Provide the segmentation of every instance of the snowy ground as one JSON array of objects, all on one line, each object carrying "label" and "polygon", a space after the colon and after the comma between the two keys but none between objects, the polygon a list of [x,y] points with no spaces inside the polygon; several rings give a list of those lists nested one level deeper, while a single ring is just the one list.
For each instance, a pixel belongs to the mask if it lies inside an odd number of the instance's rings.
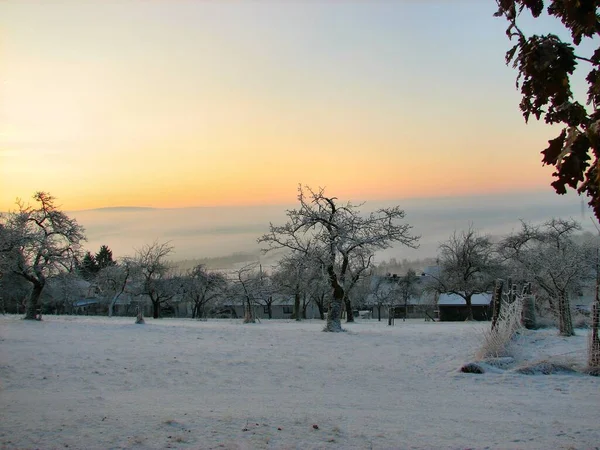
[{"label": "snowy ground", "polygon": [[[16,317],[0,316],[0,448],[138,449],[169,448],[194,449],[406,449],[483,448],[522,449],[588,449],[600,447],[600,378],[581,375],[528,376],[511,373],[461,374],[456,370],[473,356],[483,324],[410,321],[390,327],[376,321],[364,321],[347,326],[348,334],[321,333],[322,322],[265,321],[251,326],[232,321],[201,322],[182,319],[148,320],[146,325],[134,325],[132,318],[46,316],[43,322],[25,322]],[[557,355],[584,363],[587,331],[568,339],[556,337],[556,330],[541,330],[525,336],[521,357],[532,359]]]}]

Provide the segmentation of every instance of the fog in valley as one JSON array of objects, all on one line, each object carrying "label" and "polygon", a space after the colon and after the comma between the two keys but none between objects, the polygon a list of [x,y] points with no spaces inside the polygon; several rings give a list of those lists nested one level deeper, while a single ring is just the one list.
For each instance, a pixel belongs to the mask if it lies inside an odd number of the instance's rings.
[{"label": "fog in valley", "polygon": [[[175,248],[173,260],[184,260],[221,257],[239,253],[252,253],[258,255],[261,249],[255,240],[268,230],[269,222],[282,225],[286,220],[285,211],[296,204],[285,205],[164,209],[140,208],[111,208],[70,212],[86,229],[88,241],[85,247],[94,253],[103,244],[110,246],[116,257],[132,255],[137,248],[155,241],[170,241]],[[570,217],[582,222],[584,229],[595,230],[591,221],[592,214],[586,205],[582,208],[582,198],[573,194],[559,196],[550,190],[537,193],[519,193],[468,197],[412,199],[389,201],[368,201],[360,209],[365,213],[384,206],[400,205],[406,211],[406,221],[414,227],[412,232],[422,236],[418,250],[397,246],[378,253],[376,263],[392,258],[403,259],[420,259],[435,256],[439,243],[447,239],[453,231],[465,229],[472,223],[477,230],[496,236],[504,235],[519,227],[519,219],[535,223],[542,222],[553,217]],[[225,267],[237,258],[222,258],[219,263]],[[349,200],[358,203],[360,199],[340,199],[341,203]]]}]

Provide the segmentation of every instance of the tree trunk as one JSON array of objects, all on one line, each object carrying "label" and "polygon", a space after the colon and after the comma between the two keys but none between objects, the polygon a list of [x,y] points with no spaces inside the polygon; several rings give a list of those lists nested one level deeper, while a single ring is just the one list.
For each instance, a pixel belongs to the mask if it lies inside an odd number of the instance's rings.
[{"label": "tree trunk", "polygon": [[341,325],[341,312],[344,301],[345,293],[343,288],[339,283],[335,273],[333,263],[327,267],[330,283],[333,289],[333,295],[329,304],[326,326],[323,331],[328,332],[340,332],[344,331]]},{"label": "tree trunk", "polygon": [[153,308],[153,319],[158,319],[160,315],[160,302],[157,302],[153,300],[152,302]]},{"label": "tree trunk", "polygon": [[270,301],[267,305],[268,319],[272,319],[272,304]]},{"label": "tree trunk", "polygon": [[114,312],[114,307],[120,295],[121,294],[116,294],[118,295],[113,296],[109,304],[108,312],[108,316],[111,317],[113,316]]},{"label": "tree trunk", "polygon": [[474,320],[472,305],[471,299],[471,295],[467,295],[465,299],[467,310],[467,319],[465,320],[472,321]]},{"label": "tree trunk", "polygon": [[382,305],[378,305],[378,321],[381,321],[381,309]]},{"label": "tree trunk", "polygon": [[500,279],[497,279],[495,285],[492,302],[493,308],[492,322],[491,326],[492,330],[495,329],[498,320],[500,315],[502,303],[502,293],[504,285],[504,281]]},{"label": "tree trunk", "polygon": [[26,312],[24,319],[29,320],[35,320],[38,313],[39,307],[39,300],[44,287],[44,283],[40,282],[33,282],[33,288],[28,301]]},{"label": "tree trunk", "polygon": [[535,305],[535,297],[531,294],[523,294],[522,315],[522,320],[523,326],[527,329],[536,329],[537,327]]},{"label": "tree trunk", "polygon": [[346,310],[347,318],[346,322],[348,323],[356,321],[354,319],[353,310],[350,297],[346,295],[344,299],[345,306]]},{"label": "tree trunk", "polygon": [[300,294],[297,289],[294,295],[294,307],[293,316],[296,321],[301,321],[300,302]]},{"label": "tree trunk", "polygon": [[590,333],[588,355],[588,366],[593,375],[600,376],[600,337],[599,333],[600,323],[600,299],[597,294],[596,300],[592,307],[592,321]]},{"label": "tree trunk", "polygon": [[255,323],[256,321],[254,316],[254,312],[252,306],[251,300],[248,297],[246,300],[245,308],[244,323]]},{"label": "tree trunk", "polygon": [[323,295],[320,300],[316,302],[320,317],[320,320],[324,320],[325,319],[324,312],[324,295]]},{"label": "tree trunk", "polygon": [[306,301],[306,294],[303,295],[302,308],[302,318],[303,320],[307,320],[307,309],[309,304],[310,303]]},{"label": "tree trunk", "polygon": [[562,336],[571,336],[575,335],[572,322],[572,318],[569,299],[567,294],[562,291],[559,295],[558,302],[559,324],[559,334]]},{"label": "tree trunk", "polygon": [[329,332],[339,332],[343,331],[341,324],[341,312],[343,304],[344,295],[344,291],[342,287],[337,284],[337,279],[335,283],[331,283],[334,284],[333,295],[330,302],[328,310],[327,321],[324,331]]}]

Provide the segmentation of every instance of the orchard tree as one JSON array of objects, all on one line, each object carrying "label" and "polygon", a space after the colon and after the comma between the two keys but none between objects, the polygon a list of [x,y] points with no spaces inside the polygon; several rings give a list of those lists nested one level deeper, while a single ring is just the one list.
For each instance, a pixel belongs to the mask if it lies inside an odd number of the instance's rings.
[{"label": "orchard tree", "polygon": [[160,317],[160,313],[161,307],[173,299],[178,292],[181,285],[180,280],[171,276],[172,265],[166,258],[173,252],[173,248],[168,242],[162,243],[156,241],[152,244],[146,245],[137,250],[135,255],[132,261],[133,267],[140,280],[137,295],[145,295],[151,300],[153,311],[153,318],[156,319]]},{"label": "orchard tree", "polygon": [[406,274],[398,278],[398,286],[399,296],[404,305],[404,316],[403,320],[407,319],[408,311],[408,305],[410,298],[417,296],[421,293],[421,279],[412,268],[407,270]]},{"label": "orchard tree", "polygon": [[[272,277],[274,286],[278,293],[293,296],[294,300],[293,314],[292,316],[296,321],[300,321],[302,317],[301,308],[301,301],[303,297],[306,298],[308,285],[310,281],[308,274],[310,266],[313,263],[307,254],[296,251],[283,256],[279,261]],[[269,309],[269,318],[271,317]]]},{"label": "orchard tree", "polygon": [[[542,162],[555,167],[553,186],[558,194],[565,194],[568,188],[576,189],[580,193],[586,194],[597,218],[600,219],[600,113],[598,109],[600,102],[600,49],[598,38],[600,34],[600,17],[598,13],[598,2],[591,0],[496,0],[499,8],[495,15],[508,20],[507,37],[516,44],[506,53],[506,62],[518,70],[517,85],[522,96],[520,107],[526,123],[532,115],[538,120],[543,118],[546,123],[562,128],[559,135],[548,142],[548,147],[542,151]],[[561,22],[570,36],[566,41],[553,34],[529,35],[518,26],[519,15],[526,9],[537,19],[545,12],[551,17]],[[571,88],[573,75],[580,64],[588,71],[586,79],[588,90],[585,105],[575,99]],[[582,44],[587,38],[595,48],[592,54],[581,54]]]},{"label": "orchard tree", "polygon": [[570,295],[580,290],[582,285],[590,280],[593,275],[593,245],[586,242],[579,243],[574,238],[574,234],[581,230],[580,224],[573,220],[553,219],[540,226],[535,226],[522,222],[521,231],[505,238],[500,245],[500,251],[503,256],[517,265],[517,269],[524,278],[528,278],[544,291],[548,296],[551,308],[559,318],[559,333],[564,336],[570,336],[574,334],[570,304]]},{"label": "orchard tree", "polygon": [[374,255],[374,253],[369,249],[361,249],[349,255],[348,262],[348,274],[344,288],[344,306],[348,323],[354,322],[354,316],[352,300],[351,299],[353,294],[357,291],[357,287],[360,286],[360,282],[364,280],[369,274]]},{"label": "orchard tree", "polygon": [[450,238],[439,246],[439,275],[430,275],[431,283],[429,287],[440,293],[448,293],[457,295],[465,300],[468,320],[473,320],[472,299],[473,295],[489,292],[500,272],[501,268],[494,246],[489,236],[480,235],[471,225],[468,230],[459,233],[455,231]]},{"label": "orchard tree", "polygon": [[224,275],[220,273],[208,271],[204,265],[201,264],[191,268],[183,278],[183,296],[191,302],[193,306],[192,313],[192,318],[204,318],[207,306],[223,296],[227,286],[227,281]]},{"label": "orchard tree", "polygon": [[[399,286],[397,282],[397,275],[393,276],[389,274],[384,276],[380,275],[373,275],[371,278],[371,294],[369,298],[371,305],[377,309],[378,321],[381,321],[381,310],[383,306],[388,305],[390,310],[392,309],[394,304],[399,296]],[[391,325],[391,320],[387,322]]]},{"label": "orchard tree", "polygon": [[322,188],[316,191],[309,188],[300,186],[298,190],[299,209],[287,210],[288,222],[280,226],[270,225],[270,231],[258,239],[259,243],[266,244],[265,252],[275,249],[284,248],[304,254],[316,254],[326,271],[332,293],[328,309],[327,322],[324,331],[333,332],[343,331],[341,324],[341,310],[346,297],[345,288],[349,271],[350,260],[353,255],[359,252],[380,250],[390,247],[392,243],[398,242],[413,248],[417,246],[419,237],[411,235],[411,225],[399,222],[405,218],[405,212],[398,207],[380,209],[367,215],[360,213],[359,206],[351,203],[340,204],[336,197],[327,196]]},{"label": "orchard tree", "polygon": [[95,279],[95,283],[98,288],[108,303],[108,316],[112,317],[114,313],[114,308],[117,302],[126,292],[128,284],[131,282],[132,276],[135,271],[135,263],[129,258],[124,258],[120,264],[114,264],[108,265],[100,269]]},{"label": "orchard tree", "polygon": [[233,271],[234,280],[233,281],[233,295],[241,299],[244,307],[244,323],[256,323],[255,308],[259,301],[259,299],[268,294],[265,290],[264,275],[259,262],[252,262],[243,266],[238,269]]},{"label": "orchard tree", "polygon": [[55,204],[55,198],[46,192],[37,192],[33,197],[36,202],[35,206],[25,205],[22,201],[17,201],[18,211],[9,213],[6,217],[2,241],[2,251],[5,255],[3,259],[11,262],[4,270],[8,270],[27,281],[32,287],[27,306],[25,318],[31,320],[36,318],[40,298],[48,279],[66,271],[72,271],[75,267],[76,262],[81,255],[81,244],[85,239],[84,228],[78,224],[76,220],[69,217]]}]

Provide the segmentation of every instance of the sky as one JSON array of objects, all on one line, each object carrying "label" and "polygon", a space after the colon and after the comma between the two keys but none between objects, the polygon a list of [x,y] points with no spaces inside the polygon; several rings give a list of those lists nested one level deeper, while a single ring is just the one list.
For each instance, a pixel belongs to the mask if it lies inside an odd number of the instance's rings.
[{"label": "sky", "polygon": [[[28,199],[36,191],[49,191],[66,210],[78,210],[112,206],[183,207],[288,204],[294,202],[298,184],[327,187],[329,193],[356,201],[549,191],[552,170],[541,166],[540,152],[557,132],[542,123],[525,124],[519,111],[514,70],[504,65],[504,52],[511,46],[504,33],[506,22],[494,17],[494,0],[448,1],[241,1],[127,0],[109,1],[67,0],[45,1],[0,1],[0,211],[13,209],[16,198]],[[524,18],[523,29],[561,32],[551,21]]]}]

